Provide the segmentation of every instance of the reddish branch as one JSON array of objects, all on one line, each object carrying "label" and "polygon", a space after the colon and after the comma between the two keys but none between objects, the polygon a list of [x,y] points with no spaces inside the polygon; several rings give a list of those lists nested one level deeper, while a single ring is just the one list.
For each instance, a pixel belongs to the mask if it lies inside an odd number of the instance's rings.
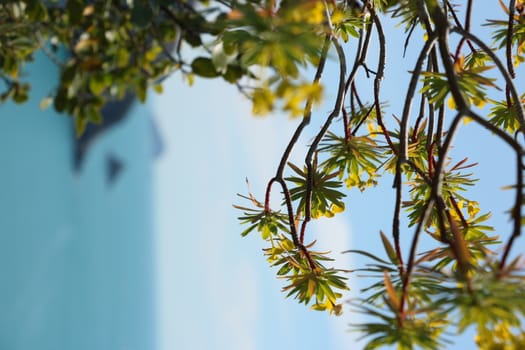
[{"label": "reddish branch", "polygon": [[317,134],[311,144],[307,153],[305,161],[307,172],[307,182],[305,198],[305,213],[301,231],[304,233],[306,225],[311,219],[311,203],[314,184],[314,175],[313,162],[314,155],[317,151],[318,146],[330,126],[333,119],[339,115],[341,111],[345,97],[346,60],[344,52],[337,39],[333,38],[332,41],[337,53],[339,61],[339,81],[337,95],[334,107],[331,113],[330,113],[321,129]]},{"label": "reddish branch", "polygon": [[[268,183],[265,198],[265,211],[270,212],[270,202],[271,190],[274,183],[277,182],[281,185],[284,197],[284,201],[288,216],[290,231],[294,245],[299,249],[302,243],[299,239],[295,222],[294,211],[291,197],[285,180],[284,179],[284,170],[293,148],[298,141],[305,127],[309,124],[311,118],[312,102],[310,99],[306,104],[302,120],[296,129],[285,150],[282,156],[275,175]],[[320,58],[314,78],[313,83],[319,82],[323,73],[330,44],[331,36],[327,34],[322,48]],[[305,254],[311,260],[306,249],[305,249]]]}]

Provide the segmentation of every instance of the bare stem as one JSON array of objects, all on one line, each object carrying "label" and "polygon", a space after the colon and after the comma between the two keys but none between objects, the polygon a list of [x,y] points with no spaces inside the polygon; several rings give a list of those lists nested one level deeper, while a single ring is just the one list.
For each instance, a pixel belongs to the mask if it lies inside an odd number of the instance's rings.
[{"label": "bare stem", "polygon": [[304,225],[311,220],[311,202],[314,185],[313,181],[314,177],[314,171],[312,162],[314,155],[317,151],[318,146],[331,124],[332,120],[340,114],[345,96],[346,61],[344,51],[336,38],[332,38],[332,42],[337,52],[339,60],[339,85],[334,107],[331,113],[330,113],[321,129],[317,134],[309,147],[305,160],[307,171],[307,183],[305,199],[305,212],[303,225]]},{"label": "bare stem", "polygon": [[516,77],[512,60],[512,40],[514,29],[514,16],[516,4],[516,0],[509,0],[509,13],[507,30],[506,47],[506,52],[507,68],[509,73],[512,78]]}]

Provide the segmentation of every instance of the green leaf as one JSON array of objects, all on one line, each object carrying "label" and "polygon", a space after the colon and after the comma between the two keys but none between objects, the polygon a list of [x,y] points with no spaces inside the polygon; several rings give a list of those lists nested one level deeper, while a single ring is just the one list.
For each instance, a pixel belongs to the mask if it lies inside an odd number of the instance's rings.
[{"label": "green leaf", "polygon": [[116,54],[116,58],[117,66],[121,68],[126,67],[128,64],[130,58],[130,54],[126,49],[122,48],[118,50]]},{"label": "green leaf", "polygon": [[82,14],[84,9],[84,1],[78,0],[68,0],[66,6],[66,12],[67,12],[70,23],[70,24],[77,25],[79,24],[82,18]]},{"label": "green leaf", "polygon": [[386,236],[382,231],[380,231],[381,239],[386,252],[390,260],[393,264],[398,265],[399,263],[399,259],[398,261],[397,255],[393,247]]},{"label": "green leaf", "polygon": [[21,104],[27,101],[29,98],[28,94],[24,91],[19,91],[15,90],[15,92],[13,95],[13,101],[14,101],[19,104]]},{"label": "green leaf", "polygon": [[157,45],[155,45],[146,52],[144,58],[148,61],[154,61],[159,55],[163,50],[161,46]]},{"label": "green leaf", "polygon": [[84,113],[87,118],[91,123],[98,124],[102,123],[103,119],[102,113],[101,113],[100,109],[97,108],[92,105],[88,105],[84,107]]},{"label": "green leaf", "polygon": [[76,136],[79,137],[84,133],[88,123],[88,120],[85,118],[80,116],[76,116],[75,118],[74,116],[74,121]]},{"label": "green leaf", "polygon": [[131,20],[136,26],[141,27],[145,27],[151,24],[153,17],[153,12],[148,0],[134,0],[133,5],[131,16]]},{"label": "green leaf", "polygon": [[202,45],[202,41],[200,36],[198,33],[191,31],[185,31],[183,36],[185,41],[193,47],[198,47]]},{"label": "green leaf", "polygon": [[220,74],[215,68],[214,64],[210,58],[198,57],[191,62],[191,67],[194,74],[207,78],[211,78],[219,76]]},{"label": "green leaf", "polygon": [[226,72],[223,75],[224,80],[229,81],[227,82],[233,83],[237,82],[244,75],[243,70],[240,66],[236,65],[228,65]]},{"label": "green leaf", "polygon": [[59,112],[64,112],[68,104],[67,91],[65,88],[60,88],[54,98],[54,105],[55,109]]},{"label": "green leaf", "polygon": [[92,93],[96,95],[99,95],[105,90],[106,86],[106,82],[103,76],[96,74],[98,75],[93,75],[89,80],[89,87]]},{"label": "green leaf", "polygon": [[143,103],[146,101],[147,93],[147,80],[145,79],[140,79],[137,84],[136,86],[136,90],[137,96],[140,102]]},{"label": "green leaf", "polygon": [[63,70],[61,74],[61,82],[63,86],[68,87],[72,83],[79,68],[76,64],[76,62],[74,61],[70,61]]},{"label": "green leaf", "polygon": [[153,86],[153,90],[158,94],[162,94],[163,92],[163,85],[159,83],[160,84],[156,84]]},{"label": "green leaf", "polygon": [[41,1],[35,0],[27,0],[25,1],[26,5],[26,12],[29,18],[34,21],[42,21],[46,19],[47,17],[47,9]]}]

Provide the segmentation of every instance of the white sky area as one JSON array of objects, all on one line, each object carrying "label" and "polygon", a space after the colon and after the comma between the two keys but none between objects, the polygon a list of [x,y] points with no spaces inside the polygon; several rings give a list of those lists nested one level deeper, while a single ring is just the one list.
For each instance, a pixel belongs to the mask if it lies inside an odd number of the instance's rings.
[{"label": "white sky area", "polygon": [[[313,311],[288,299],[280,292],[284,282],[275,278],[275,270],[269,268],[262,254],[264,243],[256,232],[245,238],[240,237],[241,228],[236,219],[242,212],[232,208],[232,204],[249,205],[235,193],[247,194],[245,178],[249,179],[251,192],[261,200],[268,180],[273,176],[282,153],[298,121],[279,115],[257,118],[251,116],[249,102],[236,91],[235,87],[222,81],[198,79],[190,89],[177,74],[166,82],[164,94],[154,98],[154,111],[165,145],[164,153],[156,165],[157,240],[159,276],[158,287],[159,350],[205,350],[324,349],[329,350],[361,348],[355,341],[356,334],[348,334],[348,323],[357,322],[359,316],[348,311],[340,318]],[[337,259],[335,267],[347,269],[362,267],[363,259],[357,267],[354,257],[338,253],[348,249],[371,249],[380,254],[378,229],[390,232],[393,194],[390,180],[384,179],[384,184],[363,194],[353,190],[349,195],[347,212],[330,220],[316,221],[311,226],[309,239],[318,239],[319,250],[331,250]],[[470,123],[462,128],[458,137],[464,140],[452,154],[466,151],[473,162],[480,162],[479,171],[482,180],[473,197],[502,209],[493,213],[499,218],[491,223],[505,229],[508,225],[502,213],[510,207],[509,194],[500,192],[501,186],[511,183],[513,174],[501,174],[496,170],[507,165],[507,148],[498,143],[485,142],[495,138]],[[406,71],[395,66],[401,59],[404,37],[399,35],[389,46],[387,73],[383,89],[390,105],[386,118],[391,120],[391,112],[400,115],[407,81],[416,54],[408,50]],[[504,18],[496,2],[492,2],[493,15],[488,7],[475,9],[474,17]],[[315,118],[324,118],[331,105],[318,111],[306,136],[311,137],[318,127]],[[301,165],[307,138],[296,149],[293,161]],[[468,336],[449,349],[471,348],[473,344]],[[359,293],[355,275],[349,275],[354,293]],[[328,70],[328,81],[335,83],[333,71]],[[482,162],[488,155],[496,160],[490,163]],[[388,77],[392,69],[402,75]],[[325,100],[331,101],[329,91]],[[387,23],[385,30],[392,30]]]},{"label": "white sky area", "polygon": [[[155,111],[166,147],[165,153],[156,166],[157,176],[157,208],[159,263],[159,284],[160,349],[269,349],[289,349],[291,344],[302,344],[307,350],[313,344],[327,342],[325,349],[342,349],[351,338],[345,331],[345,324],[342,319],[311,311],[291,300],[286,300],[279,290],[285,284],[275,279],[275,272],[266,265],[261,249],[265,246],[257,233],[245,238],[240,237],[241,228],[235,218],[242,213],[232,208],[232,203],[246,205],[235,193],[248,193],[245,178],[249,179],[251,189],[258,198],[262,198],[266,182],[273,174],[283,149],[297,122],[282,116],[255,118],[251,116],[249,103],[231,86],[219,81],[197,80],[192,89],[185,86],[179,78],[168,81],[164,94],[155,102]],[[330,243],[342,250],[350,248],[350,227],[346,217],[325,222],[322,229],[329,230]],[[325,242],[318,247],[324,249],[329,247]],[[342,267],[349,267],[348,260]]]}]

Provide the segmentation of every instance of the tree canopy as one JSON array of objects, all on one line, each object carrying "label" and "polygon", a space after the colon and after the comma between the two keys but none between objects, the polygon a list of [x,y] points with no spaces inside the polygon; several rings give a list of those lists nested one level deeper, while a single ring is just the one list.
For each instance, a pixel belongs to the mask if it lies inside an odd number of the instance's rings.
[{"label": "tree canopy", "polygon": [[[268,245],[263,254],[286,283],[282,291],[306,305],[338,315],[343,312],[342,291],[348,289],[348,278],[358,278],[349,271],[366,271],[368,287],[362,291],[360,299],[350,301],[353,310],[369,316],[354,328],[368,338],[367,350],[395,343],[399,349],[441,349],[447,345],[446,331],[475,327],[479,349],[525,349],[525,335],[521,322],[525,314],[525,285],[521,256],[512,250],[521,234],[523,218],[523,147],[525,124],[522,64],[525,60],[525,1],[519,0],[500,1],[501,12],[483,22],[491,36],[472,30],[474,1],[455,2],[446,0],[304,0],[186,1],[182,0],[64,1],[23,0],[0,4],[0,76],[5,84],[0,99],[23,103],[30,95],[30,78],[23,74],[24,65],[41,50],[60,67],[59,85],[50,88],[49,97],[41,102],[73,117],[78,135],[88,123],[102,123],[101,108],[111,99],[122,99],[130,91],[144,102],[150,87],[161,93],[163,79],[172,74],[182,74],[190,85],[195,77],[224,79],[252,101],[254,114],[267,114],[279,109],[297,119],[297,128],[283,153],[274,177],[269,179],[264,198],[258,199],[250,193],[242,196],[247,204],[235,205],[241,210],[242,236],[257,231]],[[395,192],[391,225],[378,234],[377,241],[385,250],[382,254],[356,249],[348,250],[349,254],[361,254],[371,261],[366,267],[336,267],[329,253],[317,251],[308,230],[311,220],[332,217],[345,210],[349,191],[364,191],[381,181],[392,181]],[[515,173],[515,181],[506,189],[514,193],[508,216],[513,226],[510,232],[494,232],[488,221],[493,208],[470,197],[469,187],[475,185],[475,167],[466,154],[455,160],[450,154],[461,123],[477,123],[506,145],[516,158],[504,171]],[[414,60],[404,100],[394,112],[388,108],[390,92],[381,88],[388,62],[386,52],[391,36],[402,37]],[[316,135],[304,151],[304,164],[291,164],[290,156],[303,132],[312,122],[312,113],[319,115]],[[327,116],[315,109],[330,89],[335,92]],[[323,78],[329,64],[337,70],[337,83],[328,85]],[[383,25],[385,18],[398,21],[398,31],[385,33]],[[433,248],[424,250],[419,245],[423,235],[433,241]],[[272,207],[273,188],[278,188],[280,206]]]}]

